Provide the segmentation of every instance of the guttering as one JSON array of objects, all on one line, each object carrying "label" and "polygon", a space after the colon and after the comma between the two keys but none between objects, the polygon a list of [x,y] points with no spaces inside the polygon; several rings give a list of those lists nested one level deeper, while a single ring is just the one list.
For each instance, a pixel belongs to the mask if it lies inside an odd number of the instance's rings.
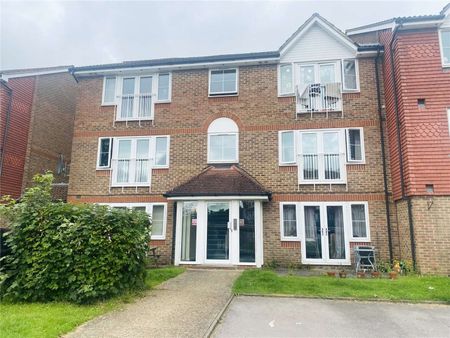
[{"label": "guttering", "polygon": [[6,113],[5,125],[3,133],[3,137],[0,152],[0,177],[2,173],[3,163],[3,162],[6,146],[7,136],[9,131],[10,119],[11,112],[12,106],[12,99],[13,93],[12,95],[12,90],[8,85],[4,84],[3,84],[8,92],[9,99],[8,102],[8,107]]},{"label": "guttering", "polygon": [[391,228],[390,212],[389,195],[388,188],[387,169],[385,149],[384,133],[383,122],[382,110],[381,95],[379,75],[379,70],[378,63],[380,59],[381,51],[381,47],[377,50],[377,55],[374,60],[375,66],[376,87],[377,91],[377,100],[379,121],[380,133],[380,139],[382,160],[383,172],[384,191],[385,199],[385,205],[387,226],[388,240],[389,255],[389,259],[392,264],[393,260],[393,250]]},{"label": "guttering", "polygon": [[414,227],[413,219],[412,214],[412,206],[410,196],[407,196],[405,188],[404,175],[403,153],[401,141],[400,122],[399,114],[398,93],[397,81],[395,72],[394,59],[394,51],[393,51],[395,39],[399,30],[400,30],[403,24],[400,20],[398,25],[394,28],[391,40],[389,46],[390,59],[391,77],[392,84],[394,97],[394,108],[396,128],[396,133],[397,145],[399,153],[400,179],[401,186],[402,200],[407,200],[407,209],[409,228],[410,234],[411,250],[411,254],[413,265],[414,270],[418,269],[417,268],[416,263],[416,257]]}]

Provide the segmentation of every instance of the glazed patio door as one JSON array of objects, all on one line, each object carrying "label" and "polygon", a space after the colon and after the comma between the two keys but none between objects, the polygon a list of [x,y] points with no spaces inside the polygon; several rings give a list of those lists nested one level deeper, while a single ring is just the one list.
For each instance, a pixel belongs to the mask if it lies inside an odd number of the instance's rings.
[{"label": "glazed patio door", "polygon": [[332,265],[347,264],[350,262],[349,247],[349,243],[345,229],[345,215],[343,205],[328,203],[311,203],[302,206],[303,225],[302,248],[302,263],[309,264],[328,264]]},{"label": "glazed patio door", "polygon": [[231,235],[230,212],[230,202],[207,202],[207,217],[206,256],[206,261],[212,261],[229,262],[230,258],[230,243]]}]

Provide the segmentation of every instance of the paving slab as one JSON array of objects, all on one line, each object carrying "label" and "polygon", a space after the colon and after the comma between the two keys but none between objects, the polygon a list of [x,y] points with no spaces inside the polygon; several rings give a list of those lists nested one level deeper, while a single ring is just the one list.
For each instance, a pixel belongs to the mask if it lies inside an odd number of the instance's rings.
[{"label": "paving slab", "polygon": [[234,270],[190,269],[182,274],[161,284],[142,298],[133,303],[126,305],[121,309],[96,318],[84,324],[65,336],[70,338],[105,337],[201,337],[205,335],[231,297],[231,286],[241,271]]},{"label": "paving slab", "polygon": [[240,337],[365,337],[450,337],[450,306],[434,304],[416,304],[331,300],[272,297],[240,296],[234,298],[212,335],[216,338],[231,337],[235,338]]}]

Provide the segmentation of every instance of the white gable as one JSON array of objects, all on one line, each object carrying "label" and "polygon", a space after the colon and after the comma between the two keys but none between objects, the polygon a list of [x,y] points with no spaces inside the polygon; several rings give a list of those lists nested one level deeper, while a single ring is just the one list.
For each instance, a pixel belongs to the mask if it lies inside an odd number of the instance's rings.
[{"label": "white gable", "polygon": [[345,37],[336,36],[336,35],[317,21],[314,21],[309,27],[305,27],[305,31],[299,33],[286,48],[282,53],[280,63],[299,62],[303,62],[340,59],[347,58],[354,58],[356,55],[356,48],[349,45],[348,41],[343,41]]}]

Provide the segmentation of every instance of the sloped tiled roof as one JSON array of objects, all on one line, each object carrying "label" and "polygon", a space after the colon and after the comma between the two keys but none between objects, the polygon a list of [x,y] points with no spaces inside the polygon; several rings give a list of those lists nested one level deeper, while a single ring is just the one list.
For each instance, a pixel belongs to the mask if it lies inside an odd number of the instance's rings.
[{"label": "sloped tiled roof", "polygon": [[197,175],[164,194],[165,197],[205,196],[266,196],[270,197],[271,193],[245,171],[236,165],[225,165],[223,166],[209,166]]}]

